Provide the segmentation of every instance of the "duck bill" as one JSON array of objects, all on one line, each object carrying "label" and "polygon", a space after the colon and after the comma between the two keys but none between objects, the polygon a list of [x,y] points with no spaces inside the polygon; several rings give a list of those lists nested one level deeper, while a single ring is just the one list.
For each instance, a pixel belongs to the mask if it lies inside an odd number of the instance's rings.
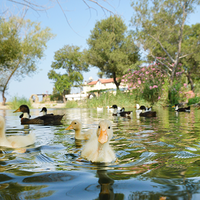
[{"label": "duck bill", "polygon": [[173,109],[175,106],[172,106]]},{"label": "duck bill", "polygon": [[64,130],[70,130],[74,128],[72,127],[74,126],[70,125]]},{"label": "duck bill", "polygon": [[21,112],[19,107],[18,109],[13,112],[13,113],[20,112]]},{"label": "duck bill", "polygon": [[105,131],[101,130],[98,140],[99,143],[103,144],[107,142],[108,140],[108,135],[106,129]]}]

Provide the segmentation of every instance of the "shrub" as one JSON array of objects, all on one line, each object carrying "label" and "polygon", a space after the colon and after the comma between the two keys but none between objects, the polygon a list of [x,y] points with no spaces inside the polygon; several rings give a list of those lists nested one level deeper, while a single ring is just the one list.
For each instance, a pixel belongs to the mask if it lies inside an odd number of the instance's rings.
[{"label": "shrub", "polygon": [[12,109],[16,109],[20,107],[20,106],[24,104],[28,106],[30,108],[31,108],[31,104],[30,100],[29,100],[24,97],[15,97],[17,96],[13,97],[9,103],[10,108]]},{"label": "shrub", "polygon": [[188,99],[188,105],[190,105],[195,104],[200,102],[200,97],[196,97]]}]

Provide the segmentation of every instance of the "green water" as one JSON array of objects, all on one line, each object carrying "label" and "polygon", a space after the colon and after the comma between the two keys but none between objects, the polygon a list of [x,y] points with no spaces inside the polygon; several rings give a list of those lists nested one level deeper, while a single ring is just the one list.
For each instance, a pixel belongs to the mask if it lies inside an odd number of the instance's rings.
[{"label": "green water", "polygon": [[[99,112],[95,109],[49,109],[48,113],[61,114],[65,114],[63,124],[58,126],[51,126],[33,125],[25,126],[20,124],[19,114],[13,113],[13,110],[0,110],[0,115],[4,116],[6,120],[6,133],[9,135],[28,134],[30,131],[36,133],[36,141],[35,145],[28,147],[26,153],[13,152],[13,149],[2,148],[0,155],[0,199],[18,199],[63,199],[88,200],[92,199],[117,200],[158,200],[162,197],[166,199],[175,200],[200,199],[200,123],[199,110],[192,108],[190,113],[180,113],[176,114],[175,111],[169,108],[157,109],[157,118],[137,118],[134,109],[131,119],[119,117],[115,117],[105,109],[103,112]],[[68,131],[64,129],[70,124],[73,119],[81,119],[83,123],[83,131],[97,127],[98,122],[102,119],[110,119],[113,123],[114,136],[111,141],[111,145],[115,152],[118,159],[116,163],[102,164],[93,164],[79,157],[85,141],[75,141],[73,130]],[[32,109],[31,114],[33,118],[41,114],[39,109]]]}]

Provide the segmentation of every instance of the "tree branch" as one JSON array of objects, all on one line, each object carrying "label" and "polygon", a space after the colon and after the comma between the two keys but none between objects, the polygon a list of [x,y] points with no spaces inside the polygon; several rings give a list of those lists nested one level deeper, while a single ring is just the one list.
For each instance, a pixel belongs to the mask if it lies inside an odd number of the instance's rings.
[{"label": "tree branch", "polygon": [[159,43],[164,52],[165,52],[172,62],[174,63],[175,61],[167,51],[163,46],[161,42],[159,42],[161,41],[155,38],[150,34],[151,39],[152,38]]}]

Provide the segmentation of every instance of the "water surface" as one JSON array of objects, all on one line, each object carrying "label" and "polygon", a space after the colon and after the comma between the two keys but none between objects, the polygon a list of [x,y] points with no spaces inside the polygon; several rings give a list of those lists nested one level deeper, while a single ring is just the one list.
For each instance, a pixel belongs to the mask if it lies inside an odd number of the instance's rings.
[{"label": "water surface", "polygon": [[[28,147],[26,153],[20,153],[7,148],[1,148],[0,157],[0,199],[66,199],[87,200],[91,199],[128,200],[149,200],[170,199],[174,200],[189,199],[200,199],[200,123],[199,110],[192,108],[190,113],[176,113],[170,108],[160,108],[157,112],[157,118],[137,118],[134,109],[131,119],[119,117],[115,117],[105,109],[103,112],[99,112],[95,109],[50,109],[47,111],[56,114],[65,114],[63,124],[58,126],[26,125],[20,125],[19,113],[13,113],[13,110],[0,110],[0,115],[4,116],[6,120],[6,131],[7,135],[16,135],[27,134],[31,131],[36,134],[36,144]],[[101,119],[110,119],[113,123],[114,136],[111,141],[111,146],[115,150],[117,157],[117,162],[106,164],[94,164],[85,160],[80,157],[81,151],[85,141],[76,141],[74,138],[74,130],[64,130],[69,125],[73,119],[81,119],[83,123],[83,131],[95,128]],[[41,114],[39,109],[31,109],[31,115],[33,118]]]}]

